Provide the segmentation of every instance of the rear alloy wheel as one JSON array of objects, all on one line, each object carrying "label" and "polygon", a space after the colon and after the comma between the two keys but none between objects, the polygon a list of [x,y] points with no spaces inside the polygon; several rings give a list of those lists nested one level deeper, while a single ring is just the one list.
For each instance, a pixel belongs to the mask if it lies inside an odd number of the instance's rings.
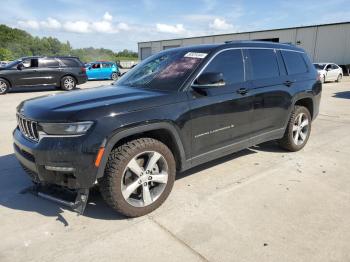
[{"label": "rear alloy wheel", "polygon": [[167,146],[157,140],[149,138],[141,138],[129,142],[113,150],[110,155],[106,167],[104,176],[99,180],[100,190],[103,197],[108,204],[110,206],[117,211],[129,217],[138,217],[150,213],[161,205],[166,199],[170,193],[174,183],[176,170],[175,161],[173,155]]},{"label": "rear alloy wheel", "polygon": [[4,80],[6,79],[1,79],[0,77],[0,95],[5,94],[9,91],[9,85],[8,81]]},{"label": "rear alloy wheel", "polygon": [[280,146],[288,150],[293,152],[301,150],[306,144],[309,138],[311,130],[311,117],[310,113],[306,107],[300,106],[295,106],[294,111],[293,111],[283,138],[279,142]]},{"label": "rear alloy wheel", "polygon": [[115,72],[113,72],[111,76],[111,79],[114,81],[118,80],[118,74]]},{"label": "rear alloy wheel", "polygon": [[61,88],[66,91],[70,91],[74,89],[75,89],[76,85],[76,81],[74,77],[70,76],[66,76],[62,78],[61,83]]},{"label": "rear alloy wheel", "polygon": [[341,82],[342,78],[342,75],[340,73],[337,78],[336,82]]}]

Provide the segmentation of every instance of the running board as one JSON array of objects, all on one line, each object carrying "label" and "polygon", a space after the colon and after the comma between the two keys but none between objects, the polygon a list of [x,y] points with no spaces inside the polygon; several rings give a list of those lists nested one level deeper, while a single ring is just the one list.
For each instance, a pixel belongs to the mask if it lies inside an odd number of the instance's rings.
[{"label": "running board", "polygon": [[57,186],[47,185],[35,185],[22,192],[24,193],[29,192],[37,196],[50,201],[63,205],[70,208],[74,211],[81,215],[83,214],[87,204],[88,200],[89,193],[89,189],[80,189],[73,191]]}]

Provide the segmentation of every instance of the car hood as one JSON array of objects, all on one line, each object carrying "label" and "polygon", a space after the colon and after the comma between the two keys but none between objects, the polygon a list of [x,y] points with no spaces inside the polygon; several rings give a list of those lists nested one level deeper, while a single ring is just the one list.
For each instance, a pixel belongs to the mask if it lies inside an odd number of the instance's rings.
[{"label": "car hood", "polygon": [[111,85],[109,86],[100,87],[60,94],[55,94],[36,98],[24,101],[18,106],[17,111],[27,117],[39,121],[71,121],[78,120],[75,118],[87,118],[96,112],[105,113],[105,111],[116,113],[123,113],[161,105],[169,102],[169,99],[163,99],[169,96],[169,92],[161,92],[156,90],[142,89]]}]

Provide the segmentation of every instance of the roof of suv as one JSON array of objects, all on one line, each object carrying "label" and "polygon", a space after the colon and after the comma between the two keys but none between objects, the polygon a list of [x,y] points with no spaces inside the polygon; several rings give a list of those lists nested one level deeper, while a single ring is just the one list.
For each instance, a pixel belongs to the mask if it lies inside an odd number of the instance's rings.
[{"label": "roof of suv", "polygon": [[283,49],[297,51],[301,52],[305,52],[304,50],[300,48],[290,44],[277,43],[264,41],[232,41],[227,43],[221,44],[212,44],[196,45],[184,47],[180,47],[172,49],[168,49],[164,51],[174,50],[178,50],[189,51],[208,52],[229,48],[268,48]]},{"label": "roof of suv", "polygon": [[60,58],[64,59],[63,58],[67,59],[68,58],[75,59],[79,59],[79,57],[73,56],[28,56],[26,57],[21,57],[20,59],[24,60],[25,59],[38,58],[36,59],[41,58],[55,58],[62,59]]}]

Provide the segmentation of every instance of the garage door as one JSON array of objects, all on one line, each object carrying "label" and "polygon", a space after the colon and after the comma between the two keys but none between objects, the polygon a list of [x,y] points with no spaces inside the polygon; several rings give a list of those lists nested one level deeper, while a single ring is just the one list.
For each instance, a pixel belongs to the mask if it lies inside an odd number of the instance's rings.
[{"label": "garage door", "polygon": [[141,60],[143,60],[148,57],[152,55],[152,51],[151,47],[145,47],[141,48]]}]

